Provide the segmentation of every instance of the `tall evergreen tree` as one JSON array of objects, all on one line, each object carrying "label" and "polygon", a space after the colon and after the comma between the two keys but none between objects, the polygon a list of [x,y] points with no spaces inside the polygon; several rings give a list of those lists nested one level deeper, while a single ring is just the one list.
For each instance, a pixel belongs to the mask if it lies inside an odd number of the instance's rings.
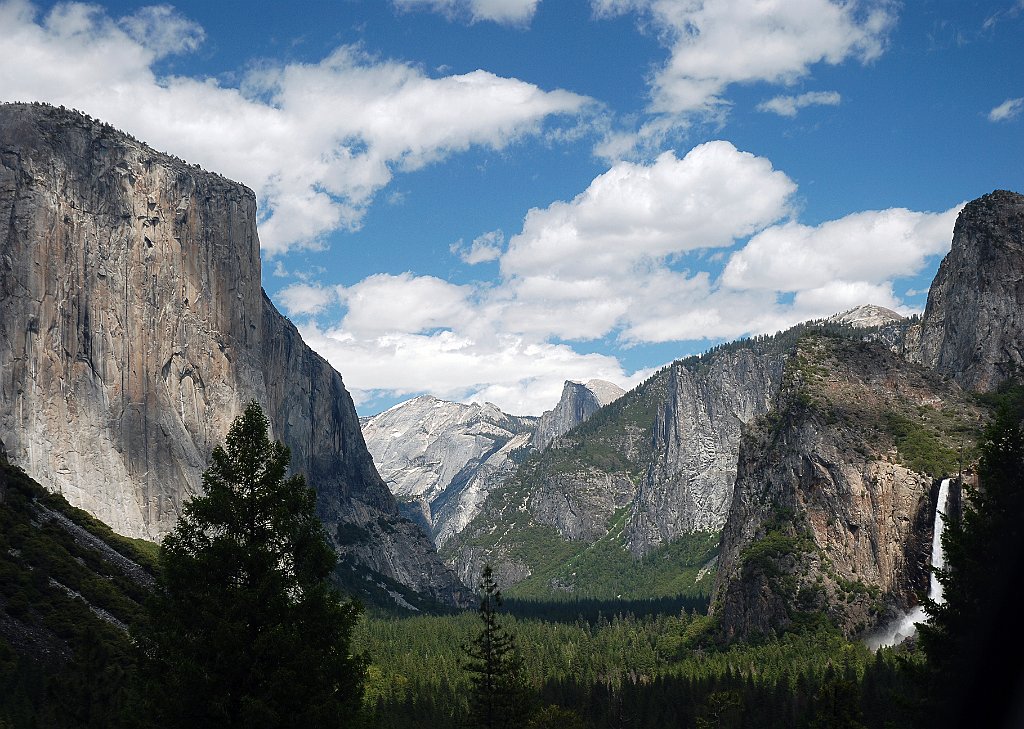
[{"label": "tall evergreen tree", "polygon": [[187,503],[176,527],[161,545],[161,586],[151,608],[149,626],[139,640],[145,652],[152,709],[160,727],[225,728],[343,727],[349,724],[360,704],[366,660],[350,653],[350,637],[361,610],[359,604],[344,600],[326,581],[336,561],[315,512],[315,494],[300,475],[285,476],[291,456],[287,447],[268,438],[268,420],[255,400],[231,426],[224,449],[218,446],[202,479],[206,492]]},{"label": "tall evergreen tree", "polygon": [[478,614],[482,624],[480,632],[464,650],[467,658],[466,668],[469,673],[472,689],[470,700],[470,718],[473,725],[487,729],[521,727],[529,711],[520,658],[512,634],[502,626],[498,616],[498,610],[502,604],[502,597],[490,566],[485,564],[478,588],[479,603]]},{"label": "tall evergreen tree", "polygon": [[981,448],[977,489],[965,484],[960,518],[948,518],[942,539],[947,565],[936,574],[944,589],[945,602],[924,601],[930,620],[920,628],[922,644],[928,659],[924,692],[927,697],[923,724],[931,727],[972,725],[992,727],[1013,726],[1024,716],[1024,696],[1019,695],[1024,675],[1022,628],[1019,618],[1019,586],[1024,575],[1024,437],[1022,430],[1020,401],[1005,403],[986,432]]}]

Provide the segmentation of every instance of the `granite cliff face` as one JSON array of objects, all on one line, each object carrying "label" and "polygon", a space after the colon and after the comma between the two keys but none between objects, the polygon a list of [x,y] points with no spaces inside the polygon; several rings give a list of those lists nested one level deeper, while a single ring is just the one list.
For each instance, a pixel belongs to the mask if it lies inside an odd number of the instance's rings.
[{"label": "granite cliff face", "polygon": [[922,363],[954,379],[965,388],[982,392],[995,390],[1007,377],[1020,373],[1024,360],[1024,194],[999,190],[966,204],[955,225],[951,250],[943,260],[932,284],[921,326],[919,358]]},{"label": "granite cliff face", "polygon": [[719,531],[726,520],[736,473],[736,461],[742,427],[752,419],[767,412],[775,398],[782,371],[782,355],[769,349],[761,351],[749,347],[713,354],[688,367],[679,362],[670,369],[666,398],[659,406],[653,432],[652,462],[644,477],[632,506],[627,529],[631,550],[640,555],[683,534]]},{"label": "granite cliff face", "polygon": [[963,390],[934,373],[904,361],[878,344],[814,335],[804,338],[786,363],[777,409],[751,423],[741,442],[734,494],[722,539],[712,609],[728,637],[775,633],[823,612],[850,636],[876,626],[890,612],[906,609],[916,601],[914,591],[926,586],[934,487],[941,476],[956,473],[959,441],[977,425],[981,413]]},{"label": "granite cliff face", "polygon": [[664,396],[665,371],[592,414],[586,421],[552,441],[546,449],[532,451],[503,484],[490,493],[481,510],[457,538],[445,545],[442,554],[468,585],[478,577],[484,563],[489,563],[506,588],[557,567],[562,559],[609,535],[612,519],[620,516],[634,497],[645,466],[656,403]]},{"label": "granite cliff face", "polygon": [[[249,189],[159,152],[80,114],[41,105],[0,105],[0,250],[0,432],[12,461],[36,479],[125,534],[156,539],[172,528],[184,500],[196,491],[209,454],[248,400],[256,398],[268,412],[273,436],[291,447],[293,470],[304,473],[318,493],[318,509],[349,570],[376,580],[371,573],[442,600],[453,601],[460,586],[440,563],[426,537],[402,516],[367,454],[353,405],[338,373],[304,344],[293,326],[278,313],[261,289],[255,198]],[[351,540],[345,525],[355,525],[361,538]]]},{"label": "granite cliff face", "polygon": [[538,449],[542,450],[550,445],[552,441],[568,432],[583,422],[599,409],[622,396],[624,392],[621,388],[607,381],[594,379],[584,383],[566,380],[560,399],[554,410],[544,412],[540,417],[531,443]]},{"label": "granite cliff face", "polygon": [[516,457],[528,450],[537,419],[505,414],[493,405],[465,404],[444,401],[430,396],[420,396],[363,421],[363,435],[379,472],[407,515],[421,522],[439,547],[464,528],[479,511],[488,493],[507,478],[517,464]]},{"label": "granite cliff face", "polygon": [[557,439],[588,419],[593,413],[622,395],[623,390],[611,382],[590,379],[586,384],[566,380],[559,403],[540,417],[508,415],[491,404],[461,404],[424,396],[402,403],[378,415],[362,419],[363,434],[377,467],[408,517],[421,524],[439,548],[464,529],[480,512],[488,494],[503,484],[531,451],[544,449]]},{"label": "granite cliff face", "polygon": [[[554,569],[549,556],[566,551],[572,554],[611,537],[633,558],[645,557],[684,538],[718,533],[726,522],[733,493],[741,434],[746,424],[774,408],[782,379],[783,367],[803,333],[811,329],[828,329],[858,339],[862,330],[849,321],[809,323],[775,335],[725,344],[703,355],[678,361],[592,415],[587,421],[553,441],[548,448],[525,462],[502,488],[494,490],[479,515],[456,543],[448,545],[444,555],[464,580],[473,578],[485,561],[502,568],[506,586]],[[536,547],[539,533],[556,542],[542,550]],[[869,309],[870,318],[889,318]],[[561,575],[556,589],[565,589]]]}]

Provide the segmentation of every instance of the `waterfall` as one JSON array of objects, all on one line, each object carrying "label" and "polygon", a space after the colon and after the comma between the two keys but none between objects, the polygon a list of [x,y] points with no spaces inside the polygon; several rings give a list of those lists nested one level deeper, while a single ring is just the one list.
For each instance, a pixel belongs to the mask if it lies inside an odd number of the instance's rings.
[{"label": "waterfall", "polygon": [[[945,558],[941,538],[946,518],[951,478],[941,480],[936,506],[933,529],[931,564],[933,568],[929,584],[929,598],[938,604],[944,602],[943,589],[936,576],[934,569],[945,567]],[[917,623],[927,621],[927,616],[923,608],[919,605],[865,640],[873,651],[879,647],[896,645],[917,632]]]}]

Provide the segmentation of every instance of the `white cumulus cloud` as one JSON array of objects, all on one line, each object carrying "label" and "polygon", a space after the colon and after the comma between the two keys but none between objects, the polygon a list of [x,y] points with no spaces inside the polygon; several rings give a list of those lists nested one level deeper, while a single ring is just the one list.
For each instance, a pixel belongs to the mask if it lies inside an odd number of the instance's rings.
[{"label": "white cumulus cloud", "polygon": [[504,234],[501,230],[494,230],[483,234],[474,239],[468,248],[460,241],[450,246],[450,251],[466,263],[473,265],[494,260],[500,258],[505,239]]},{"label": "white cumulus cloud", "polygon": [[403,333],[413,334],[440,328],[459,328],[468,323],[471,317],[473,291],[470,287],[455,285],[435,277],[405,273],[400,275],[375,274],[352,286],[338,288],[338,294],[349,309],[341,325],[346,331],[367,338]]},{"label": "white cumulus cloud", "polygon": [[396,171],[414,170],[474,146],[496,149],[543,130],[545,120],[562,115],[576,116],[591,102],[567,91],[545,91],[531,84],[481,71],[436,78],[405,62],[374,58],[355,46],[341,46],[317,63],[266,63],[248,72],[238,87],[228,87],[213,79],[157,76],[151,66],[165,54],[192,51],[203,39],[202,29],[165,5],[139,9],[133,15],[114,20],[92,5],[65,2],[43,15],[26,0],[0,1],[0,99],[39,100],[81,109],[155,145],[245,183],[256,191],[263,213],[261,237],[264,250],[274,254],[295,246],[314,246],[324,235],[339,228],[357,228],[374,195],[390,182]]},{"label": "white cumulus cloud", "polygon": [[784,2],[766,2],[762,0],[593,0],[597,13],[618,13],[633,10],[648,14],[662,31],[672,55],[653,80],[653,111],[675,113],[703,110],[721,103],[724,90],[733,83],[767,82],[789,84],[809,74],[811,66],[818,63],[839,64],[852,57],[866,63],[881,55],[888,32],[896,21],[892,2],[840,2],[836,0],[788,0]]},{"label": "white cumulus cloud", "polygon": [[774,170],[769,160],[737,150],[730,142],[714,141],[699,145],[680,159],[672,152],[663,153],[651,164],[619,162],[570,202],[557,202],[544,209],[533,209],[527,214],[521,234],[512,237],[500,265],[507,276],[549,275],[553,272],[581,279],[594,275],[616,275],[645,260],[703,248],[723,247],[784,216],[789,210],[789,199],[797,187],[784,173]]},{"label": "white cumulus cloud", "polygon": [[567,345],[533,341],[510,335],[499,335],[479,339],[447,330],[433,333],[398,333],[370,338],[356,337],[342,327],[321,329],[312,322],[299,327],[304,340],[331,362],[344,365],[346,383],[358,403],[381,391],[398,398],[428,392],[445,399],[494,403],[508,413],[537,415],[556,404],[565,379],[585,380],[597,378],[612,381],[626,388],[634,386],[651,374],[647,369],[628,376],[615,357],[601,354],[580,354]]},{"label": "white cumulus cloud", "polygon": [[[490,400],[509,412],[536,414],[553,405],[565,379],[603,378],[628,388],[651,373],[626,371],[614,355],[585,354],[567,343],[615,339],[622,347],[678,341],[728,339],[778,330],[872,302],[907,314],[911,311],[893,291],[897,279],[918,274],[932,257],[947,252],[959,206],[937,214],[897,208],[859,212],[811,226],[794,219],[795,182],[768,161],[721,141],[699,145],[681,158],[670,152],[647,164],[617,162],[574,198],[529,211],[499,259],[502,276],[498,281],[459,286],[426,275],[375,275],[340,291],[348,312],[338,321],[320,324],[309,322],[303,332],[314,347],[345,372],[346,382],[362,399],[385,391],[394,398],[426,392],[458,400]],[[715,256],[725,257],[721,274],[712,273]]]},{"label": "white cumulus cloud", "polygon": [[635,12],[669,50],[669,59],[651,75],[649,117],[637,130],[612,132],[596,151],[611,160],[660,146],[669,136],[687,127],[694,114],[720,119],[729,109],[728,88],[736,84],[764,83],[789,86],[808,76],[816,64],[838,65],[850,60],[868,64],[883,54],[888,37],[896,22],[897,3],[891,0],[591,0],[595,13],[600,17]]},{"label": "white cumulus cloud", "polygon": [[755,236],[740,250],[732,255],[722,276],[722,283],[734,289],[765,289],[779,291],[805,291],[838,282],[862,281],[880,283],[899,275],[907,275],[923,268],[927,257],[949,250],[953,226],[961,205],[941,213],[925,213],[899,209],[859,212],[813,227],[792,221],[766,229]]},{"label": "white cumulus cloud", "polygon": [[291,316],[308,315],[319,313],[338,300],[338,294],[332,289],[323,287],[315,284],[301,283],[295,283],[279,291],[275,298],[284,308],[287,314]]}]

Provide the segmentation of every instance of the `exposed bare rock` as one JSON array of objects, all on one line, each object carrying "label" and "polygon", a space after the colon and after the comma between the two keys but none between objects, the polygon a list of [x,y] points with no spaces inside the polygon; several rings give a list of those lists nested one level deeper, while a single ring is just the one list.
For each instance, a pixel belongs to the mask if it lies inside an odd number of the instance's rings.
[{"label": "exposed bare rock", "polygon": [[600,408],[613,402],[624,394],[624,390],[612,383],[602,380],[594,379],[584,383],[566,380],[559,402],[553,410],[544,412],[540,417],[532,443],[537,449],[542,450],[550,445],[552,441],[568,432],[583,422]]},{"label": "exposed bare rock", "polygon": [[743,347],[714,353],[691,363],[677,363],[671,367],[666,397],[659,406],[654,428],[652,461],[631,508],[627,530],[630,546],[635,554],[642,554],[683,534],[704,531],[718,531],[725,522],[736,474],[736,462],[742,427],[752,419],[767,412],[775,398],[781,376],[783,356],[768,349]]},{"label": "exposed bare rock", "polygon": [[40,503],[35,503],[34,508],[41,523],[52,521],[69,534],[77,544],[100,555],[103,560],[116,567],[119,571],[137,584],[150,590],[156,583],[152,575],[141,566],[116,550],[101,539],[74,522],[65,515]]},{"label": "exposed bare rock", "polygon": [[992,391],[1007,378],[1019,373],[1024,362],[1024,194],[998,190],[967,204],[959,215],[953,234],[952,248],[942,262],[930,289],[922,324],[919,359],[926,365],[953,378],[964,387],[976,391]]},{"label": "exposed bare rock", "polygon": [[[459,588],[453,574],[442,566],[425,536],[400,513],[367,454],[353,405],[338,373],[306,346],[261,290],[256,198],[248,188],[154,150],[80,114],[41,105],[0,105],[0,292],[0,431],[13,463],[124,534],[156,539],[173,527],[184,500],[196,492],[209,454],[250,399],[256,398],[267,411],[273,435],[291,447],[293,469],[304,474],[318,493],[318,510],[343,557],[416,590],[450,602]],[[345,524],[356,524],[368,537],[357,541],[340,539]]]},{"label": "exposed bare rock", "polygon": [[637,485],[625,473],[604,473],[594,468],[566,473],[554,473],[540,481],[539,486],[529,498],[527,505],[536,523],[553,527],[563,539],[591,543],[607,533],[609,521],[616,511],[630,504],[636,496]]},{"label": "exposed bare rock", "polygon": [[835,323],[847,325],[856,328],[868,328],[885,326],[904,319],[901,315],[887,308],[871,304],[865,304],[832,316],[828,320]]},{"label": "exposed bare rock", "polygon": [[957,469],[957,449],[964,432],[976,426],[981,413],[961,389],[923,368],[906,362],[877,344],[817,336],[805,338],[787,363],[778,408],[751,423],[741,443],[735,489],[723,537],[712,608],[728,636],[774,633],[823,611],[850,636],[875,626],[886,607],[904,609],[915,602],[915,590],[926,586],[934,480]]},{"label": "exposed bare rock", "polygon": [[364,419],[363,434],[379,472],[410,517],[418,516],[439,547],[464,528],[478,513],[489,491],[501,484],[513,470],[519,457],[528,449],[536,419],[505,414],[492,404],[464,404],[444,401],[430,396],[421,396],[395,406],[380,414]]}]

